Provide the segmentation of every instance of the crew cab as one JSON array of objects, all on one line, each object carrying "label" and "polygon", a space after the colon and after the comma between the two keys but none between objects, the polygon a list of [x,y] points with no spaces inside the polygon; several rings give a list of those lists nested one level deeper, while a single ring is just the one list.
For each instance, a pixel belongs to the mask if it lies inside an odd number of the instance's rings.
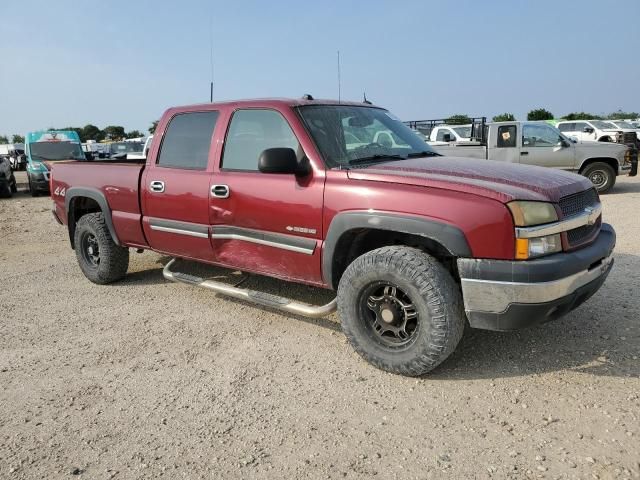
[{"label": "crew cab", "polygon": [[620,136],[623,131],[633,131],[633,129],[621,129],[611,122],[603,120],[573,120],[571,121],[561,121],[556,124],[557,128],[566,136],[573,137],[580,141],[618,142]]},{"label": "crew cab", "polygon": [[610,143],[582,142],[572,140],[563,135],[558,129],[545,122],[522,122],[515,121],[487,123],[485,129],[484,140],[480,142],[453,143],[433,146],[436,151],[445,155],[479,158],[523,164],[557,168],[581,174],[590,179],[600,194],[607,192],[614,186],[617,175],[628,174],[632,176],[637,174],[637,160],[632,149],[625,145]]},{"label": "crew cab", "polygon": [[[586,178],[564,171],[481,160],[443,157],[385,109],[368,104],[315,100],[308,95],[301,99],[251,100],[171,108],[163,114],[144,164],[120,162],[56,162],[52,169],[51,186],[55,218],[66,227],[81,271],[92,283],[109,284],[126,276],[130,249],[156,251],[174,258],[163,268],[164,278],[299,315],[317,317],[338,311],[342,328],[353,347],[364,358],[381,369],[407,375],[423,375],[445,360],[455,350],[467,322],[474,328],[505,331],[554,320],[581,304],[601,287],[613,265],[614,229],[603,222],[598,194]],[[201,277],[186,270],[184,259],[270,276],[336,291],[336,298],[323,306],[310,304]],[[393,132],[394,142],[386,146],[373,140],[378,132]]]}]

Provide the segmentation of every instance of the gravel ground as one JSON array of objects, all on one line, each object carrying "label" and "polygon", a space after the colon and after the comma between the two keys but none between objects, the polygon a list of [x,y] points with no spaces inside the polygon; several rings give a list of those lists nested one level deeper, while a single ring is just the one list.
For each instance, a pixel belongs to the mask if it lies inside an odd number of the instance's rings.
[{"label": "gravel ground", "polygon": [[[25,193],[0,201],[0,262],[4,287],[0,296],[0,478],[118,478],[360,478],[376,475],[381,478],[640,478],[640,328],[638,322],[640,274],[639,246],[640,179],[621,178],[614,193],[604,196],[605,219],[617,229],[616,265],[605,286],[588,302],[560,321],[516,333],[468,332],[453,357],[430,375],[417,380],[381,372],[361,360],[346,343],[336,318],[309,320],[262,309],[162,279],[161,267],[168,259],[154,253],[133,254],[127,279],[112,286],[96,286],[82,276],[64,230],[52,220],[50,198],[32,198]],[[327,292],[251,276],[252,285],[310,300]],[[213,269],[211,274],[237,278],[225,271]]]}]

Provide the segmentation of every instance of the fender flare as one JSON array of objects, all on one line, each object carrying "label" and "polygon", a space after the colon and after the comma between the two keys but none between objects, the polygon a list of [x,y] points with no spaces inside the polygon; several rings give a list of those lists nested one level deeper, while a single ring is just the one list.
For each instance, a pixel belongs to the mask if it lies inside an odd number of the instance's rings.
[{"label": "fender flare", "polygon": [[[74,240],[72,235],[72,220],[70,216],[70,206],[73,199],[79,197],[87,197],[97,202],[104,216],[106,225],[115,244],[120,245],[112,220],[112,212],[104,195],[100,190],[94,188],[82,187],[72,187],[67,189],[65,197],[65,208],[67,215],[69,230],[69,234],[72,247],[74,247]],[[75,223],[74,221],[73,226],[75,229]]]},{"label": "fender flare", "polygon": [[364,228],[416,235],[438,242],[454,256],[459,257],[472,257],[471,250],[464,234],[459,228],[438,220],[427,218],[376,211],[350,211],[336,214],[331,222],[323,245],[322,262],[322,275],[325,283],[333,288],[337,288],[337,285],[333,285],[333,260],[338,242],[343,234],[351,230]]}]

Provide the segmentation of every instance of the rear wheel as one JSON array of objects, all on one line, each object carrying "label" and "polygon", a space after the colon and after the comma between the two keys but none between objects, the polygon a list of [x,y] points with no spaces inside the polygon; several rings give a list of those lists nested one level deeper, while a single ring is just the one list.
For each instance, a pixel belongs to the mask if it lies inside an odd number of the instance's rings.
[{"label": "rear wheel", "polygon": [[582,173],[586,177],[591,181],[596,189],[600,193],[606,193],[614,186],[616,179],[616,173],[612,167],[608,164],[603,162],[596,162],[587,166]]},{"label": "rear wheel", "polygon": [[102,213],[91,213],[81,217],[76,226],[74,237],[75,252],[80,267],[85,276],[91,281],[98,284],[107,284],[122,279],[127,272],[129,261],[129,249],[116,245],[111,236]]},{"label": "rear wheel", "polygon": [[465,324],[465,318],[460,291],[450,274],[436,259],[416,249],[402,246],[382,247],[358,257],[347,269],[340,280],[338,291],[338,305],[343,331],[354,348],[362,357],[377,367],[390,372],[413,376],[421,375],[433,369],[443,361],[454,351],[462,336]]}]

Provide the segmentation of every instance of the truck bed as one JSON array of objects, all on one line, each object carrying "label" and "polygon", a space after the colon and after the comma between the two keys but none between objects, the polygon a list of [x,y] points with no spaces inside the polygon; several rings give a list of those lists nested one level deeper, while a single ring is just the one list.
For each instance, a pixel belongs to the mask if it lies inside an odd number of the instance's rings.
[{"label": "truck bed", "polygon": [[53,164],[51,174],[52,178],[51,195],[55,203],[56,213],[63,223],[67,223],[64,212],[66,212],[65,203],[66,196],[75,188],[85,189],[104,196],[111,211],[113,224],[120,242],[127,244],[143,246],[147,245],[141,226],[141,209],[139,199],[139,190],[141,175],[145,165],[138,161],[116,162],[108,160],[104,161],[80,162],[75,161],[63,162],[57,162]]}]

